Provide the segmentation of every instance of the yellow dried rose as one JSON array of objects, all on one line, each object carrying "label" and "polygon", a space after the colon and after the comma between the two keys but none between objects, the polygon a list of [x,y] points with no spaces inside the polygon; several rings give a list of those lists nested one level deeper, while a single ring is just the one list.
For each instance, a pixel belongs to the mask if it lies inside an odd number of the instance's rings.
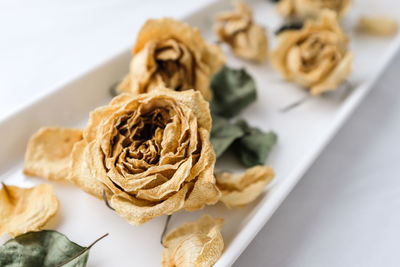
[{"label": "yellow dried rose", "polygon": [[58,209],[59,205],[58,199],[55,195],[51,186],[47,184],[43,184],[30,188],[23,188],[4,184],[0,192],[0,235],[4,233],[8,233],[12,236],[16,236],[31,231],[38,231],[54,216]]},{"label": "yellow dried rose", "polygon": [[221,49],[216,45],[206,43],[202,37],[199,30],[185,23],[167,18],[162,19],[152,19],[147,21],[141,29],[137,37],[136,43],[133,49],[133,57],[130,64],[130,72],[117,88],[118,91],[136,94],[146,93],[153,90],[161,85],[176,91],[181,91],[192,89],[200,91],[204,98],[209,101],[212,97],[212,93],[210,89],[210,82],[213,74],[219,70],[224,63],[225,59]]},{"label": "yellow dried rose", "polygon": [[[184,209],[189,210],[201,209],[205,204],[213,204],[219,200],[220,193],[216,186],[213,172],[215,161],[215,155],[209,139],[211,124],[211,118],[208,104],[199,92],[191,90],[177,92],[164,88],[160,88],[149,93],[138,95],[123,94],[113,99],[108,106],[101,107],[92,112],[88,123],[83,132],[83,139],[75,143],[67,165],[69,169],[68,179],[85,191],[99,198],[105,193],[110,204],[118,214],[133,224],[141,224],[157,216],[168,214]],[[38,137],[47,130],[40,130],[33,140],[42,140],[33,145],[29,143],[27,155],[37,146],[47,147],[49,153],[65,145],[64,137],[55,132],[55,136],[48,139]],[[48,161],[49,166],[55,166],[59,158],[41,157]],[[54,140],[60,137],[58,144],[55,140],[50,146],[46,140]],[[43,172],[29,173],[40,176]],[[36,162],[27,162],[26,165],[32,165]]]},{"label": "yellow dried rose", "polygon": [[318,17],[321,11],[327,9],[332,11],[336,13],[340,17],[344,16],[347,12],[351,4],[351,0],[280,0],[277,5],[277,11],[284,16],[289,16],[312,17]]},{"label": "yellow dried rose", "polygon": [[338,23],[335,13],[325,10],[321,15],[318,20],[314,21],[310,20],[306,22],[303,28],[299,30],[288,30],[278,35],[277,46],[276,50],[271,54],[271,63],[285,78],[298,84],[310,90],[311,94],[318,95],[326,91],[337,89],[340,84],[345,80],[352,70],[352,55],[347,48],[348,39]]},{"label": "yellow dried rose", "polygon": [[268,40],[264,28],[260,26],[253,21],[252,11],[241,1],[235,1],[235,10],[218,14],[216,18],[217,22],[215,26],[215,30],[220,40],[221,41],[227,43],[238,57],[259,62],[263,62],[267,59],[268,51]]},{"label": "yellow dried rose", "polygon": [[224,224],[224,220],[220,218],[215,219],[208,215],[205,215],[195,222],[186,223],[174,230],[165,237],[163,241],[165,248],[162,255],[162,267],[206,267],[213,266],[221,256],[224,246],[223,239],[220,230]]},{"label": "yellow dried rose", "polygon": [[217,181],[217,185],[220,190],[222,194],[220,201],[221,201],[229,208],[245,206],[255,200],[263,191],[266,186],[273,180],[274,176],[274,172],[272,167],[260,166],[256,166],[246,170],[244,174],[234,174],[227,172],[217,173],[216,176]]}]

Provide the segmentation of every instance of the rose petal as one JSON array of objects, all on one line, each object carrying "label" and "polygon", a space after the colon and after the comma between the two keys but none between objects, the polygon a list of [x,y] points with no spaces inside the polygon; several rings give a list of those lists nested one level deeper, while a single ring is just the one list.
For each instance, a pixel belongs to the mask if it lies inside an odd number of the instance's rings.
[{"label": "rose petal", "polygon": [[74,144],[82,139],[82,131],[77,129],[73,129],[53,127],[46,128],[42,128],[38,131],[30,138],[25,155],[24,172],[27,175],[39,176],[51,180],[66,180],[69,172],[71,155]]},{"label": "rose petal", "polygon": [[221,190],[222,196],[220,200],[229,208],[236,207],[240,207],[248,204],[255,200],[263,191],[266,186],[271,182],[274,177],[274,173],[272,167],[258,166],[246,170],[244,174],[235,175],[235,174],[224,172],[216,175],[217,183],[218,188]]},{"label": "rose petal", "polygon": [[213,266],[220,257],[222,253],[224,245],[220,230],[224,224],[224,220],[221,218],[215,219],[208,215],[205,215],[195,222],[186,223],[171,232],[164,238],[163,243],[166,248],[164,249],[162,257],[162,266],[166,267],[170,267],[174,266],[178,267],[189,266]]},{"label": "rose petal", "polygon": [[8,185],[3,187],[0,191],[0,235],[4,233],[8,233],[12,236],[16,236],[31,231],[38,231],[54,216],[58,209],[59,205],[58,200],[53,191],[53,188],[48,184],[43,184],[30,188],[22,188],[15,186]]},{"label": "rose petal", "polygon": [[330,1],[324,0],[280,0],[277,4],[276,8],[279,13],[284,16],[292,16],[311,17],[315,17],[319,15],[323,10],[328,9],[337,13],[339,17],[344,16],[347,12],[351,4],[352,0],[328,0]]}]

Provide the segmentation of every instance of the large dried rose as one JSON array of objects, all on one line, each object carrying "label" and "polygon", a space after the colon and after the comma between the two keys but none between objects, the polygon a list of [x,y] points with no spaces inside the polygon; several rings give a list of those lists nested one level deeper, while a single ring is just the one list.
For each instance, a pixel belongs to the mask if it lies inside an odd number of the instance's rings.
[{"label": "large dried rose", "polygon": [[268,40],[264,28],[260,26],[253,21],[252,11],[241,1],[235,1],[235,10],[218,14],[216,18],[218,23],[215,26],[215,30],[220,40],[226,43],[231,47],[233,52],[239,57],[250,60],[261,62],[265,61],[267,59],[268,51]]},{"label": "large dried rose", "polygon": [[347,49],[347,38],[338,23],[335,13],[325,10],[321,15],[317,21],[307,21],[304,27],[300,30],[289,30],[279,34],[277,48],[272,54],[271,61],[274,67],[285,76],[288,80],[293,81],[309,89],[313,95],[317,95],[323,92],[337,89],[350,73],[352,68],[352,55]]},{"label": "large dried rose", "polygon": [[319,15],[322,10],[328,9],[336,13],[340,17],[346,14],[351,4],[351,0],[280,0],[277,6],[278,12],[285,16],[292,16],[311,17],[315,17]]},{"label": "large dried rose", "polygon": [[173,90],[182,91],[190,89],[194,89],[200,91],[204,98],[209,101],[212,97],[212,93],[210,89],[210,82],[213,74],[221,68],[225,60],[224,56],[220,48],[213,44],[206,43],[202,37],[199,30],[185,23],[171,19],[165,18],[163,19],[152,19],[147,21],[141,29],[137,37],[136,43],[133,49],[133,57],[130,64],[130,71],[123,82],[117,88],[119,91],[137,94],[149,92],[161,85]]},{"label": "large dried rose", "polygon": [[[68,179],[87,192],[101,198],[104,191],[110,204],[118,214],[133,224],[141,224],[157,216],[168,214],[184,209],[189,210],[201,209],[205,204],[213,204],[219,200],[220,193],[216,186],[214,174],[215,155],[209,140],[211,125],[211,118],[208,105],[199,92],[192,91],[176,92],[163,88],[148,93],[135,96],[123,94],[113,99],[108,106],[100,107],[91,113],[89,122],[83,132],[83,139],[75,143],[71,152],[69,167],[70,171]],[[51,162],[51,158],[36,155],[32,160],[44,158]],[[47,141],[36,134],[31,141],[36,140]],[[53,149],[60,149],[53,140]],[[59,146],[64,145],[63,139],[59,139]],[[60,172],[65,169],[60,166]],[[53,167],[52,172],[58,172]],[[29,174],[36,174],[32,170]],[[34,149],[33,145],[27,148]],[[40,153],[46,153],[43,149]],[[33,153],[27,151],[28,155]],[[35,164],[25,164],[30,166]]]}]

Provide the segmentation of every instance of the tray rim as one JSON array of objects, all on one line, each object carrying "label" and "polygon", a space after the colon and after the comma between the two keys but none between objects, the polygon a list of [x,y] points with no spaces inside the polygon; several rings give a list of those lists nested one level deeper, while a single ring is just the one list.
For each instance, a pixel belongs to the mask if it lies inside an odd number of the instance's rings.
[{"label": "tray rim", "polygon": [[[252,215],[247,224],[232,240],[229,247],[225,249],[221,257],[214,266],[231,266],[243,252],[258,233],[282,203],[322,152],[368,94],[389,66],[391,62],[400,49],[400,34],[396,34],[398,35],[392,40],[389,48],[376,68],[377,72],[367,78],[363,83],[356,87],[352,93],[338,110],[334,119],[326,132],[327,134],[320,139],[315,146],[317,149],[302,159],[299,168],[292,170],[290,174],[281,183],[286,185],[275,191],[275,198],[260,202],[258,211]],[[132,49],[127,47],[85,70],[80,73],[69,78],[64,79],[27,101],[22,105],[17,107],[2,117],[0,117],[0,128],[9,121],[16,117],[20,116],[29,109],[33,108],[46,100],[66,89],[69,85],[74,83],[100,68],[110,63],[117,58],[122,56]],[[214,5],[221,4],[221,2],[217,0],[207,1],[195,9],[189,12],[184,16],[179,16],[176,18],[185,21],[196,14],[200,13]]]}]

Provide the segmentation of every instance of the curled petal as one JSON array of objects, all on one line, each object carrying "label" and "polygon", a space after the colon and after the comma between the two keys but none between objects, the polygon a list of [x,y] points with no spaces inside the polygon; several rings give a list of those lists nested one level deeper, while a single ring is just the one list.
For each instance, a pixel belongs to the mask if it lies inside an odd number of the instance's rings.
[{"label": "curled petal", "polygon": [[6,185],[4,185],[0,191],[0,235],[4,233],[8,233],[13,236],[16,236],[31,231],[38,231],[54,216],[58,209],[59,205],[58,200],[53,191],[53,188],[48,184],[43,184],[30,188],[21,188],[16,186]]},{"label": "curled petal", "polygon": [[248,204],[255,200],[263,191],[266,186],[272,181],[274,177],[274,173],[272,167],[257,166],[246,170],[244,174],[235,174],[224,172],[217,174],[216,173],[217,185],[221,191],[222,195],[220,200],[229,208],[236,207],[240,207]]},{"label": "curled petal", "polygon": [[358,22],[358,28],[361,32],[374,35],[383,36],[390,36],[395,34],[398,30],[398,21],[393,18],[386,16],[373,16],[375,17],[361,16]]},{"label": "curled petal", "polygon": [[208,215],[205,215],[195,222],[187,223],[175,229],[164,238],[163,243],[166,248],[164,249],[162,257],[162,266],[166,267],[170,267],[174,266],[178,267],[189,266],[202,266],[206,267],[214,265],[221,255],[223,250],[224,244],[220,230],[224,224],[224,220],[220,218],[215,219]]},{"label": "curled petal", "polygon": [[351,4],[352,0],[280,0],[277,5],[277,10],[281,15],[286,16],[314,17],[317,17],[323,10],[327,9],[332,11],[336,13],[340,17],[344,16],[347,12]]}]

